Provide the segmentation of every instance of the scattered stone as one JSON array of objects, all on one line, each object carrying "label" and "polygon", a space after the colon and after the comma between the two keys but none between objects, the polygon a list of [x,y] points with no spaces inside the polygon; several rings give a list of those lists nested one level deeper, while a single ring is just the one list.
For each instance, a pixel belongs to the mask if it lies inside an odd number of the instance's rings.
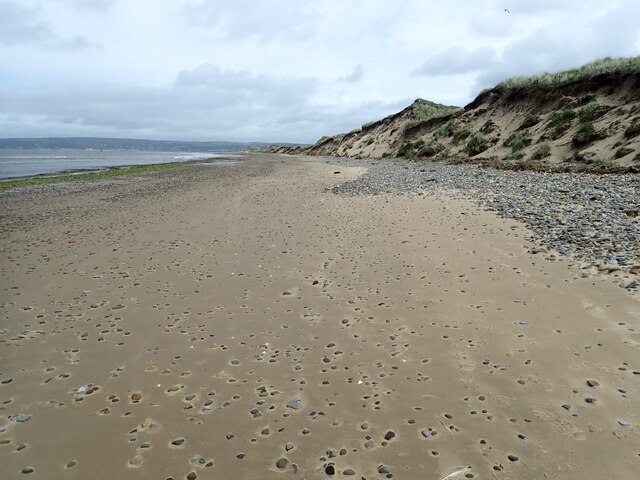
[{"label": "scattered stone", "polygon": [[424,438],[430,438],[431,434],[431,431],[428,429],[425,429],[421,430],[421,433]]},{"label": "scattered stone", "polygon": [[587,382],[586,382],[589,387],[596,387],[600,385],[601,384],[597,381],[593,380],[587,380]]},{"label": "scattered stone", "polygon": [[[515,171],[488,169],[475,165],[456,165],[441,163],[430,163],[430,178],[436,177],[439,182],[429,182],[421,172],[423,163],[397,159],[369,165],[367,172],[357,178],[334,187],[331,192],[349,195],[391,193],[437,193],[445,191],[463,191],[478,203],[502,217],[522,221],[534,233],[537,246],[530,250],[543,254],[547,251],[552,253],[544,258],[556,260],[558,256],[572,255],[596,265],[600,261],[607,264],[607,270],[612,267],[627,270],[640,265],[640,226],[635,217],[624,213],[637,205],[640,177],[632,175],[578,175],[570,173],[547,174],[528,171]],[[349,165],[350,160],[340,160]]]},{"label": "scattered stone", "polygon": [[510,454],[509,453],[508,458],[510,461],[515,462],[519,460],[519,457],[515,456],[517,455]]},{"label": "scattered stone", "polygon": [[180,446],[184,444],[185,440],[184,438],[180,437],[173,440],[172,440],[171,444],[174,446]]},{"label": "scattered stone", "polygon": [[292,409],[297,410],[301,408],[302,403],[300,399],[298,398],[290,400],[287,403],[287,407]]},{"label": "scattered stone", "polygon": [[618,419],[618,422],[621,426],[626,427],[630,426],[630,423],[627,421],[623,419]]},{"label": "scattered stone", "polygon": [[388,441],[393,439],[396,435],[395,432],[391,431],[389,431],[385,434],[384,439]]},{"label": "scattered stone", "polygon": [[285,458],[281,458],[277,460],[276,465],[277,468],[282,470],[286,468],[288,466],[289,462],[289,460]]}]

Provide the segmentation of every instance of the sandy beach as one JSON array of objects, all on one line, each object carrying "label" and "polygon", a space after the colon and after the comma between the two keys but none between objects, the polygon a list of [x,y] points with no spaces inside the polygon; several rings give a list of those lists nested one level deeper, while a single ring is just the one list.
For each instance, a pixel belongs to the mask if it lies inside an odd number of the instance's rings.
[{"label": "sandy beach", "polygon": [[636,479],[640,470],[640,301],[605,275],[584,276],[569,256],[552,261],[531,252],[530,231],[521,223],[485,210],[460,193],[342,195],[331,189],[364,173],[366,165],[336,163],[329,159],[258,155],[226,167],[193,164],[167,172],[102,182],[44,186],[2,193],[0,335],[0,476],[4,479],[319,479],[331,476],[364,479]]}]

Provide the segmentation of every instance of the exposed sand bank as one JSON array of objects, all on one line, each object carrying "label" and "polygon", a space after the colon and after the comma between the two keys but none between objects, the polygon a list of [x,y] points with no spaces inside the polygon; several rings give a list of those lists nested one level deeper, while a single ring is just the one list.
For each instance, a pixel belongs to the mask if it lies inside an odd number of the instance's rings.
[{"label": "exposed sand bank", "polygon": [[0,444],[1,478],[148,478],[201,479],[326,478],[328,473],[356,478],[440,479],[469,465],[456,478],[552,479],[635,478],[640,468],[640,303],[603,277],[582,278],[569,261],[550,262],[529,253],[525,228],[452,196],[340,196],[326,190],[363,170],[313,161],[268,156],[222,169],[194,165],[133,182],[129,179],[80,188],[53,187],[2,196],[2,280],[0,356]]}]

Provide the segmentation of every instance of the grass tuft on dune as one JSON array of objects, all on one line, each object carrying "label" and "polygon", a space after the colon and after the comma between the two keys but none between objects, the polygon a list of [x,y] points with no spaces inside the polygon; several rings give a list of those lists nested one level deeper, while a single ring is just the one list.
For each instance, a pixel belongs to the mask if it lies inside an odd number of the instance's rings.
[{"label": "grass tuft on dune", "polygon": [[640,56],[630,57],[614,58],[608,57],[597,60],[573,69],[557,72],[548,72],[540,75],[528,76],[522,76],[510,78],[501,82],[497,86],[507,89],[538,86],[547,87],[555,87],[572,82],[586,80],[599,75],[608,74],[617,74],[640,73]]}]

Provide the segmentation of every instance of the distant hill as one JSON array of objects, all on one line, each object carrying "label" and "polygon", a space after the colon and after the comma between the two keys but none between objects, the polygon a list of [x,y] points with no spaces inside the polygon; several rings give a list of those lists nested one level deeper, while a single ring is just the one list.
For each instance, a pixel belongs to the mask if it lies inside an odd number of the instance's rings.
[{"label": "distant hill", "polygon": [[448,107],[420,99],[400,112],[345,134],[322,138],[312,146],[273,146],[262,150],[279,153],[374,158],[403,157],[422,160],[480,163],[510,169],[523,169],[559,171],[640,172],[640,57],[613,59],[602,59],[572,70],[531,77],[511,79],[483,92],[465,108]]},{"label": "distant hill", "polygon": [[264,147],[270,144],[259,142],[237,142],[215,141],[203,142],[181,141],[167,141],[153,140],[83,137],[50,137],[48,138],[0,138],[0,149],[40,149],[86,149],[155,151],[182,152],[235,152],[252,147]]}]

